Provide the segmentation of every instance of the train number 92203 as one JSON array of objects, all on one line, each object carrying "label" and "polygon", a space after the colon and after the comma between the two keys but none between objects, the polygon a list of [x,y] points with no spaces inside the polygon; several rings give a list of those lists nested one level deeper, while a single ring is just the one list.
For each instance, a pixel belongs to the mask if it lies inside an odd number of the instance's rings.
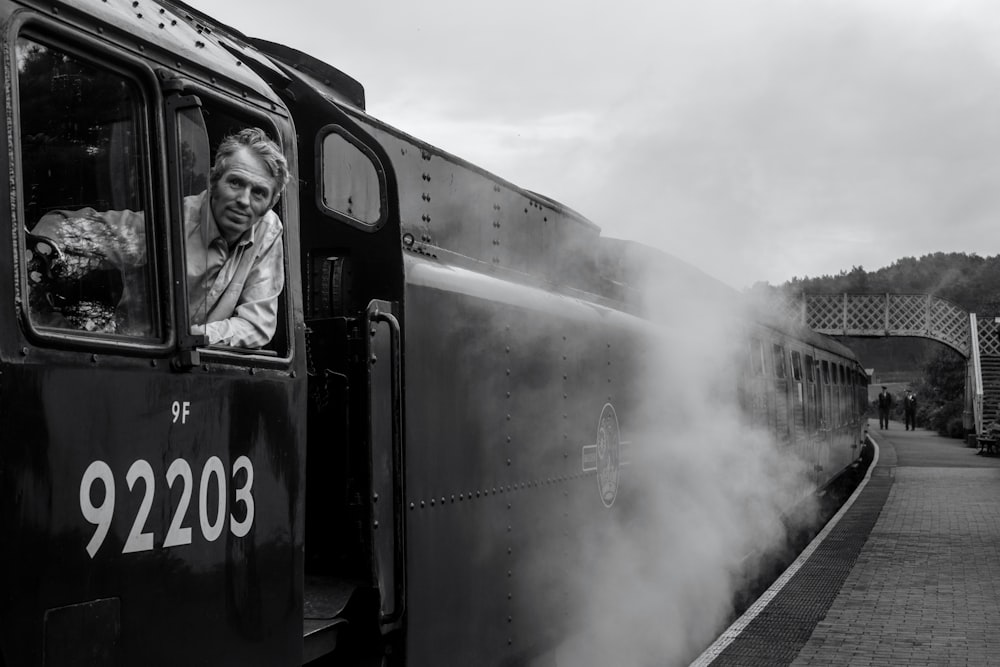
[{"label": "train number 92203", "polygon": [[[252,528],[255,510],[252,488],[254,477],[252,464],[248,456],[240,456],[233,463],[231,477],[227,476],[224,464],[219,457],[213,456],[205,462],[198,479],[198,516],[202,537],[209,542],[217,540],[225,529],[228,502],[227,479],[232,478],[234,506],[229,516],[229,529],[235,537],[245,537]],[[91,558],[95,556],[107,537],[115,511],[116,497],[116,481],[110,465],[97,459],[88,466],[81,480],[79,497],[81,513],[85,519],[96,527],[86,549]],[[132,463],[125,475],[129,491],[136,490],[137,482],[142,481],[143,495],[134,521],[122,549],[122,554],[149,551],[154,548],[154,534],[145,530],[157,490],[156,478],[149,462],[140,458]],[[163,549],[192,543],[192,527],[185,525],[195,486],[191,465],[180,457],[171,463],[166,472],[165,481],[169,488],[180,485],[180,498],[162,542]],[[103,487],[103,499],[95,505],[94,496],[100,497],[100,491],[95,492],[95,486]],[[209,492],[213,484],[216,492],[213,497]]]}]

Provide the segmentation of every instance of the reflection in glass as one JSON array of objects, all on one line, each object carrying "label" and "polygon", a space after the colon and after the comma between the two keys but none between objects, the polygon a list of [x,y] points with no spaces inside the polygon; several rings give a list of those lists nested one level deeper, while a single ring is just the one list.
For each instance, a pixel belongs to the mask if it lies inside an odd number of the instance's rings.
[{"label": "reflection in glass", "polygon": [[331,210],[369,225],[377,225],[382,215],[380,185],[378,174],[372,160],[356,146],[337,133],[330,133],[323,140],[323,159],[322,168],[323,186],[322,197],[324,205]]},{"label": "reflection in glass", "polygon": [[[208,133],[201,110],[196,107],[179,109],[176,117],[179,145],[181,194],[185,201],[183,208],[187,212],[189,199],[206,191],[208,187],[208,177],[211,167],[211,159]],[[189,248],[186,253],[186,287],[189,297],[189,321],[203,326],[207,319],[208,305],[205,296],[206,291],[200,284],[208,273],[207,255],[203,252],[191,252]]]},{"label": "reflection in glass", "polygon": [[26,228],[25,259],[27,270],[31,321],[37,326],[141,337],[159,336],[160,328],[154,301],[155,289],[147,242],[146,193],[142,157],[141,95],[134,83],[120,74],[85,62],[65,52],[30,39],[19,38],[16,49],[21,156],[21,196]]}]

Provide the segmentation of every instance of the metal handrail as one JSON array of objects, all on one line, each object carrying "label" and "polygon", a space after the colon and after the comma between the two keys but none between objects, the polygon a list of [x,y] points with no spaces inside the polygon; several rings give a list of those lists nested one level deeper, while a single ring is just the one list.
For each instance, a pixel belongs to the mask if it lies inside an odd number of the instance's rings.
[{"label": "metal handrail", "polygon": [[983,388],[981,359],[979,342],[977,317],[975,313],[970,313],[970,336],[971,358],[973,389],[973,395],[972,399],[975,428],[978,435],[983,433]]}]

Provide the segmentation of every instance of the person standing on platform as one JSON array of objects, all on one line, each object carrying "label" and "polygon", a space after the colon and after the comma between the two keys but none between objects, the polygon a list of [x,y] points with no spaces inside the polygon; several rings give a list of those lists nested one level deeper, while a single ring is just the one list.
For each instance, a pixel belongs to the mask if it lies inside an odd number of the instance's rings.
[{"label": "person standing on platform", "polygon": [[880,429],[888,429],[889,425],[889,415],[892,404],[892,399],[891,395],[888,391],[886,386],[882,386],[882,391],[877,398],[880,425]]},{"label": "person standing on platform", "polygon": [[916,412],[916,395],[908,388],[904,400],[904,406],[905,424],[907,430],[915,430],[916,426],[915,422]]}]

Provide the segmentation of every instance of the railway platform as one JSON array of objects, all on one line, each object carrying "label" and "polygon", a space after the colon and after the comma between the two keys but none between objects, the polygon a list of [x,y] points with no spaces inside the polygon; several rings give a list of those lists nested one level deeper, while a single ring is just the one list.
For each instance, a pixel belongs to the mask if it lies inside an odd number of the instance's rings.
[{"label": "railway platform", "polygon": [[879,430],[877,420],[869,420],[869,434],[879,450],[864,482],[811,544],[754,605],[716,640],[692,665],[793,667],[862,666],[961,666],[1000,665],[1000,456],[987,456],[962,441],[944,438],[926,430],[906,431],[901,422],[892,422],[887,430]]}]

